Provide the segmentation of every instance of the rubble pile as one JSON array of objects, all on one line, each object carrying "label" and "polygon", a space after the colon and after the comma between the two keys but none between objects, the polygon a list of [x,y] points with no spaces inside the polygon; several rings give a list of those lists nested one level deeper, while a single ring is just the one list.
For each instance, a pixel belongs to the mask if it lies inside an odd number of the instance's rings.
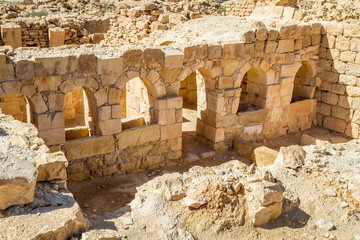
[{"label": "rubble pile", "polygon": [[300,9],[313,16],[318,19],[328,21],[346,22],[351,23],[356,23],[359,21],[360,11],[360,5],[358,1],[354,0],[344,0],[340,1],[326,0],[309,1],[303,0],[299,0],[297,5],[298,5]]},{"label": "rubble pile", "polygon": [[105,43],[118,44],[122,44],[137,43],[145,38],[149,37],[149,34],[154,31],[165,31],[170,29],[174,26],[183,22],[201,17],[203,15],[217,15],[217,10],[221,5],[215,1],[195,1],[189,2],[184,1],[180,2],[162,2],[158,3],[152,2],[146,2],[142,3],[138,6],[130,8],[122,8],[117,11],[121,14],[111,25],[112,26],[105,36]]},{"label": "rubble pile", "polygon": [[80,233],[86,230],[88,226],[87,220],[84,217],[79,206],[75,201],[72,194],[66,188],[66,181],[67,179],[66,168],[68,164],[67,160],[62,152],[51,152],[42,139],[38,137],[38,131],[33,125],[15,120],[10,116],[0,114],[0,230],[0,239],[64,239]]}]

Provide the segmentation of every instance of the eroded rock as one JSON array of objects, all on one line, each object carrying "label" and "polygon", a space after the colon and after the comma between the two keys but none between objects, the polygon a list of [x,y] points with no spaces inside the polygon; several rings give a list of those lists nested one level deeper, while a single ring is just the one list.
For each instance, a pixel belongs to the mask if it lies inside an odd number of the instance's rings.
[{"label": "eroded rock", "polygon": [[14,205],[21,205],[32,202],[34,198],[35,187],[36,183],[37,170],[34,164],[30,161],[22,160],[15,156],[11,155],[2,155],[1,153],[0,158],[0,211]]},{"label": "eroded rock", "polygon": [[296,169],[304,165],[304,160],[306,156],[306,153],[301,146],[295,145],[291,145],[293,146],[285,147],[281,147],[277,156],[275,160],[275,163],[287,168]]}]

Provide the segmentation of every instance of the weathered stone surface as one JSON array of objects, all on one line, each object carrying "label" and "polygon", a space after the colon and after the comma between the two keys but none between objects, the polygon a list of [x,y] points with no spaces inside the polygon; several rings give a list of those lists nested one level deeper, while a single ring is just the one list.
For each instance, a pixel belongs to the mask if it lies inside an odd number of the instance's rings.
[{"label": "weathered stone surface", "polygon": [[6,156],[1,154],[0,159],[0,211],[14,205],[21,205],[32,202],[34,198],[35,187],[36,183],[37,170],[34,164],[30,161],[22,160],[15,156],[10,155]]},{"label": "weathered stone surface", "polygon": [[84,158],[98,155],[107,153],[114,152],[115,148],[113,136],[98,136],[100,137],[96,137],[81,139],[79,139],[67,142],[65,144],[66,158],[67,156],[68,160]]},{"label": "weathered stone surface", "polygon": [[278,184],[266,181],[261,181],[263,182],[257,182],[250,184],[249,184],[248,188],[251,189],[251,193],[255,198],[261,205],[262,206],[266,206],[276,202],[280,202],[284,199],[282,194],[283,192],[281,188]]},{"label": "weathered stone surface", "polygon": [[65,180],[67,178],[66,169],[68,165],[68,162],[63,152],[57,152],[53,153],[46,153],[41,155],[31,160],[35,163],[38,170],[37,181],[48,181],[58,179],[63,179]]},{"label": "weathered stone surface", "polygon": [[7,217],[0,219],[0,227],[3,231],[0,231],[0,239],[8,240],[15,239],[34,239],[45,240],[49,239],[60,240],[67,239],[76,234],[78,234],[84,231],[88,228],[88,224],[83,215],[79,206],[74,199],[72,194],[68,191],[64,190],[58,191],[51,189],[47,184],[38,185],[36,191],[36,197],[34,202],[21,208],[23,212],[21,215],[14,212]]},{"label": "weathered stone surface", "polygon": [[252,202],[248,202],[249,210],[249,215],[251,220],[254,225],[255,226],[259,226],[267,224],[269,221],[278,218],[281,214],[282,206],[283,202],[276,202],[267,206],[262,206],[256,201],[250,201]]},{"label": "weathered stone surface", "polygon": [[254,163],[259,167],[267,166],[273,164],[278,154],[278,152],[270,148],[263,146],[262,147],[258,147],[254,149],[252,157]]},{"label": "weathered stone surface", "polygon": [[296,169],[304,165],[304,160],[306,156],[306,153],[301,146],[295,145],[291,145],[293,146],[285,147],[281,147],[279,153],[276,158],[275,163],[291,169]]}]

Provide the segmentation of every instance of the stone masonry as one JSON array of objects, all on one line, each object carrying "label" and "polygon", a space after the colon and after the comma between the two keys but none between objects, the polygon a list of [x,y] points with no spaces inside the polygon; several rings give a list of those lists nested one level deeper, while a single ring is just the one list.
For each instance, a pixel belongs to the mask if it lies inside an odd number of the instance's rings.
[{"label": "stone masonry", "polygon": [[[30,107],[31,121],[38,128],[40,136],[51,149],[64,151],[69,162],[68,175],[70,180],[79,181],[90,177],[105,176],[117,173],[125,173],[158,167],[181,158],[182,154],[182,120],[183,96],[198,103],[197,138],[217,150],[232,148],[233,139],[245,141],[261,141],[305,130],[318,125],[358,138],[359,108],[357,101],[359,94],[359,69],[356,25],[343,25],[317,22],[280,24],[275,28],[256,21],[240,33],[239,41],[216,43],[182,44],[158,47],[132,46],[113,47],[84,45],[80,47],[63,47],[50,51],[27,49],[16,51],[14,55],[1,55],[0,69],[1,95],[20,93],[25,96]],[[68,128],[65,124],[72,110],[64,106],[65,95],[70,93],[77,87],[81,87],[86,97],[84,104],[87,108],[81,121],[87,130],[74,137],[68,137]],[[290,7],[276,6],[277,17],[296,20],[295,10]],[[144,86],[141,91],[134,91],[129,84],[135,78]],[[136,117],[139,112],[148,114],[142,120]],[[135,117],[129,123],[127,117],[131,111]],[[128,101],[140,103],[131,105],[124,106]],[[140,99],[147,95],[148,99],[142,104]],[[33,58],[27,58],[27,50]],[[262,13],[260,8],[254,14]],[[127,95],[134,93],[131,98]]]}]

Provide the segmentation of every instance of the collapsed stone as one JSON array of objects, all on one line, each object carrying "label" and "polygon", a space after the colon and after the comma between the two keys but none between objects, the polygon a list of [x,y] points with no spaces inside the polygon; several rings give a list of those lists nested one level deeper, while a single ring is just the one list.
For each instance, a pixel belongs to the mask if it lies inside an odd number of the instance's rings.
[{"label": "collapsed stone", "polygon": [[285,167],[293,169],[296,169],[304,165],[304,160],[306,156],[306,153],[301,146],[295,145],[291,145],[293,146],[285,147],[281,147],[279,153],[276,158],[275,161],[276,164],[279,164]]},{"label": "collapsed stone", "polygon": [[32,202],[34,198],[35,186],[36,184],[37,170],[34,164],[28,161],[19,159],[15,156],[11,155],[5,155],[1,154],[0,157],[0,210],[3,210],[11,206],[16,205],[23,205]]}]

